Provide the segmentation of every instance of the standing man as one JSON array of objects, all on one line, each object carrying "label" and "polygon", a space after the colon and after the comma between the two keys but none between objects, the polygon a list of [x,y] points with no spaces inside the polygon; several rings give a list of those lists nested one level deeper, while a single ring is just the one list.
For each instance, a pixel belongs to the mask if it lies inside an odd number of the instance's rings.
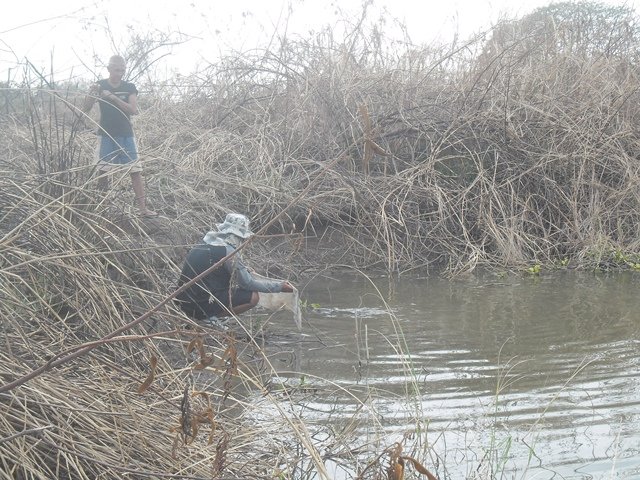
[{"label": "standing man", "polygon": [[[130,173],[137,205],[141,216],[146,217],[155,217],[157,213],[147,208],[142,171],[138,161],[138,153],[130,117],[138,113],[137,104],[137,89],[134,84],[123,80],[123,76],[126,70],[126,64],[123,57],[115,55],[110,58],[107,68],[110,78],[101,80],[92,86],[85,101],[83,110],[88,113],[98,99],[100,111],[100,117],[98,133],[98,170],[104,174],[118,168],[126,167]],[[107,177],[101,177],[99,186],[106,188],[109,183]]]},{"label": "standing man", "polygon": [[[225,317],[232,314],[238,315],[256,306],[259,300],[259,292],[269,293],[294,292],[293,286],[287,281],[258,278],[251,273],[244,264],[238,252],[228,259],[220,266],[176,296],[176,302],[185,313],[194,320],[210,320],[210,323],[215,323],[215,317]],[[228,213],[224,222],[218,225],[218,232],[210,231],[204,237],[202,243],[194,246],[187,256],[178,283],[178,287],[183,285],[233,253],[243,242],[253,234],[249,228],[249,219],[242,214]]]}]

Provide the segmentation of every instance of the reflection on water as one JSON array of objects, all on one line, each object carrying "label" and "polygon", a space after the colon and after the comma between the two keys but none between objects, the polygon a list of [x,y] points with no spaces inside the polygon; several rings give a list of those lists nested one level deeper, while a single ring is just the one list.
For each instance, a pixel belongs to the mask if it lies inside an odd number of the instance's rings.
[{"label": "reflection on water", "polygon": [[[494,478],[562,478],[569,479],[640,478],[640,319],[639,274],[600,275],[563,272],[537,277],[497,278],[492,276],[450,281],[440,278],[368,279],[358,276],[316,280],[305,287],[301,297],[312,307],[305,312],[303,341],[299,343],[293,364],[285,362],[279,382],[293,380],[320,387],[314,395],[305,399],[303,417],[322,423],[344,424],[359,412],[362,437],[374,434],[389,438],[421,425],[428,444],[440,457],[438,465],[428,464],[443,478],[471,478],[488,450],[497,449],[497,457],[505,456],[504,475]],[[278,319],[274,330],[291,327],[288,320]]]}]

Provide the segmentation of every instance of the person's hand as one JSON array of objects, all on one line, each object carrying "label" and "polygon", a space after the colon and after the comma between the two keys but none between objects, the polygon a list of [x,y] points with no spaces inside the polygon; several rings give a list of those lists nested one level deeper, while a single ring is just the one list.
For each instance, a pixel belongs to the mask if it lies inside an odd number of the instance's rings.
[{"label": "person's hand", "polygon": [[107,90],[102,90],[100,93],[100,97],[105,100],[112,101],[115,97],[115,96],[111,91]]},{"label": "person's hand", "polygon": [[285,281],[282,283],[281,292],[286,293],[292,293],[294,290],[294,288],[289,282]]},{"label": "person's hand", "polygon": [[90,97],[94,99],[102,97],[102,91],[100,88],[100,84],[96,83],[95,83],[89,87],[89,91],[88,93],[89,97]]}]

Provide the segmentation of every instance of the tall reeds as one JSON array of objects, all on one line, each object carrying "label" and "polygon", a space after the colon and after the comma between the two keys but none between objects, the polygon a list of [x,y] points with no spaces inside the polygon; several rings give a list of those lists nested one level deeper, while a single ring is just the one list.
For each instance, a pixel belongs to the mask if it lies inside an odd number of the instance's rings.
[{"label": "tall reeds", "polygon": [[[24,110],[5,109],[0,170],[0,379],[0,478],[274,478],[329,478],[309,427],[273,397],[262,379],[274,370],[253,338],[200,330],[164,300],[171,294],[184,252],[229,211],[246,212],[266,238],[249,246],[247,254],[263,272],[294,279],[305,272],[344,265],[402,273],[425,269],[456,274],[482,266],[505,268],[570,259],[588,268],[601,267],[638,252],[639,218],[637,109],[640,83],[637,74],[638,35],[635,18],[624,8],[596,9],[591,24],[572,25],[569,4],[500,27],[465,44],[391,51],[364,31],[353,31],[346,42],[335,39],[329,30],[311,39],[288,40],[269,50],[232,56],[182,81],[178,94],[168,88],[141,89],[141,114],[135,121],[150,202],[164,217],[146,221],[131,214],[133,198],[125,175],[108,192],[97,189],[92,157],[95,127],[77,110],[78,92],[47,85],[10,90],[24,102]],[[401,474],[406,464],[422,469],[421,460],[403,454],[403,445],[393,443],[363,458],[345,448],[341,459],[369,478]],[[255,391],[262,392],[278,415],[261,424],[250,415]],[[606,38],[605,22],[626,25]],[[13,388],[3,388],[39,369],[38,375]],[[577,28],[585,35],[566,39]]]}]

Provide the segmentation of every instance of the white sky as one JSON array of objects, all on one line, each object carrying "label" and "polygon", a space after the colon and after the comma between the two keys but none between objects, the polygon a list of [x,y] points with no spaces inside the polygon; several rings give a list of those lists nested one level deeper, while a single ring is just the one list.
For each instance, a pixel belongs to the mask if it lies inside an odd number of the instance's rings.
[{"label": "white sky", "polygon": [[[6,81],[10,75],[14,78],[23,67],[25,58],[46,73],[54,69],[56,79],[61,80],[77,76],[92,77],[89,71],[102,78],[105,74],[104,69],[96,59],[105,60],[129,39],[133,33],[146,34],[153,31],[182,33],[192,38],[187,43],[174,48],[171,55],[163,60],[168,75],[175,71],[185,74],[190,73],[198,62],[214,62],[220,53],[231,49],[248,50],[266,42],[274,33],[306,36],[309,31],[317,31],[324,25],[339,27],[347,20],[355,23],[361,14],[365,0],[57,0],[14,0],[0,17],[0,81]],[[462,38],[495,24],[501,17],[520,17],[552,2],[547,0],[373,0],[368,18],[372,21],[384,16],[386,31],[400,35],[393,18],[406,26],[409,37],[416,44],[427,43],[439,39],[451,39],[457,30]],[[637,6],[640,0],[601,0],[605,4]],[[113,34],[112,44],[107,31]]]}]

